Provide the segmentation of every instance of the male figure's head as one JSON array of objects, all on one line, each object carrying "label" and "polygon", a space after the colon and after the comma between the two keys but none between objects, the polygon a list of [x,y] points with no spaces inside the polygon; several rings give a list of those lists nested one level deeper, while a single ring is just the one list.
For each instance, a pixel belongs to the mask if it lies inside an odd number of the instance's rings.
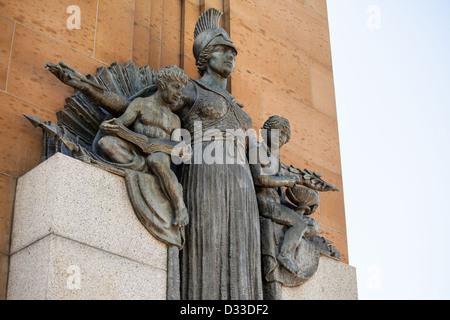
[{"label": "male figure's head", "polygon": [[188,81],[188,77],[184,71],[180,68],[174,65],[170,65],[163,67],[159,70],[154,72],[154,82],[161,94],[162,99],[168,104],[172,104],[176,103],[179,99]]},{"label": "male figure's head", "polygon": [[272,141],[272,139],[276,139],[278,136],[279,149],[290,140],[291,136],[291,130],[289,121],[286,118],[275,115],[267,119],[262,128],[264,130],[266,130],[267,134],[262,136],[265,137],[265,142],[270,149],[272,147],[271,142],[275,142],[276,140]]}]

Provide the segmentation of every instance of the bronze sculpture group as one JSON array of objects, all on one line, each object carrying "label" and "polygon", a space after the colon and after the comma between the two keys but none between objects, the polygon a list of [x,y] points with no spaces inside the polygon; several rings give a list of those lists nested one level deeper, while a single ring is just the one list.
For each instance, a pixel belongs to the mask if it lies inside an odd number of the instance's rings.
[{"label": "bronze sculpture group", "polygon": [[[238,52],[226,31],[219,27],[220,11],[210,8],[198,18],[194,33],[194,54],[201,79],[188,79],[184,71],[175,66],[167,66],[153,72],[148,66],[140,69],[131,62],[123,66],[116,64],[98,70],[97,74],[85,76],[61,61],[58,65],[47,63],[47,68],[64,83],[76,89],[76,94],[68,99],[64,110],[58,114],[59,124],[44,122],[29,116],[30,121],[44,129],[44,159],[55,152],[63,152],[113,172],[124,176],[131,201],[138,217],[151,234],[169,246],[168,299],[229,299],[236,300],[281,299],[281,285],[292,286],[299,285],[311,277],[317,269],[320,253],[339,259],[339,254],[320,234],[317,222],[309,217],[319,205],[318,191],[337,191],[338,189],[322,180],[319,174],[286,166],[280,162],[278,149],[290,140],[290,128],[288,119],[276,116],[269,118],[262,129],[266,130],[267,136],[261,143],[248,136],[233,135],[229,132],[248,132],[252,127],[251,119],[227,90],[227,80],[232,74]],[[275,170],[265,170],[266,163],[248,161],[250,144],[254,146],[276,166]],[[194,139],[186,142],[173,133],[181,129]],[[174,165],[173,159],[183,160]]]}]

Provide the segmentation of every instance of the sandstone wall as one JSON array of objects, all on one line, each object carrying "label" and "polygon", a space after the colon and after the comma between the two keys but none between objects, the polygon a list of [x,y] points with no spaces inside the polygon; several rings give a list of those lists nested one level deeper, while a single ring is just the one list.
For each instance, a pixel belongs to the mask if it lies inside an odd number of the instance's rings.
[{"label": "sandstone wall", "polygon": [[[47,61],[55,63],[62,60],[85,74],[95,73],[97,67],[106,66],[115,61],[122,63],[133,60],[140,66],[150,65],[154,70],[171,63],[181,66],[191,78],[198,78],[192,51],[193,33],[196,20],[203,10],[212,6],[225,12],[221,25],[228,30],[239,52],[229,89],[254,120],[254,128],[258,130],[270,115],[277,114],[288,118],[293,128],[292,139],[282,152],[282,162],[323,173],[324,179],[342,188],[338,132],[326,4],[326,0],[97,0],[62,0],[56,1],[34,0],[0,0],[0,140],[0,299],[5,297],[9,255],[11,224],[17,179],[40,163],[42,144],[42,133],[28,122],[21,114],[28,114],[56,122],[56,112],[63,108],[65,98],[73,94],[73,90],[61,83],[43,67]],[[348,263],[343,193],[321,194],[322,202],[319,209],[313,216],[320,224],[326,238],[330,239],[342,254],[342,261]],[[80,8],[81,29],[70,29],[67,22],[73,12],[67,9],[74,4]]]}]

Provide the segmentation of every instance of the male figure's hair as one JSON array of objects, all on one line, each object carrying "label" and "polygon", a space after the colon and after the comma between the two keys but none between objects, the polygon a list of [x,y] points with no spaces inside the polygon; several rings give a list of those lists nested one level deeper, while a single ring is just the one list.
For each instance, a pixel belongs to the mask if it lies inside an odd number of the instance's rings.
[{"label": "male figure's hair", "polygon": [[183,70],[177,66],[173,65],[167,65],[169,66],[165,66],[158,70],[154,72],[154,79],[155,85],[159,88],[165,88],[165,84],[169,82],[176,81],[183,85],[185,87],[188,81],[188,77],[184,71],[185,70]]},{"label": "male figure's hair", "polygon": [[267,119],[265,123],[264,124],[262,129],[269,130],[278,129],[282,133],[286,135],[286,143],[290,140],[291,136],[291,130],[289,121],[286,118],[275,115]]}]

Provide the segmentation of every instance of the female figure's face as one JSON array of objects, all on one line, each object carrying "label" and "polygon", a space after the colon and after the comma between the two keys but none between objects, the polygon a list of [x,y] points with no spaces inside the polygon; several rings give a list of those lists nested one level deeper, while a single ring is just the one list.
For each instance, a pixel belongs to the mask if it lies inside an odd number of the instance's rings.
[{"label": "female figure's face", "polygon": [[234,69],[235,65],[235,53],[233,49],[227,46],[219,45],[214,48],[214,49],[211,55],[208,63],[211,70],[219,75],[224,78],[228,78],[232,73]]}]

